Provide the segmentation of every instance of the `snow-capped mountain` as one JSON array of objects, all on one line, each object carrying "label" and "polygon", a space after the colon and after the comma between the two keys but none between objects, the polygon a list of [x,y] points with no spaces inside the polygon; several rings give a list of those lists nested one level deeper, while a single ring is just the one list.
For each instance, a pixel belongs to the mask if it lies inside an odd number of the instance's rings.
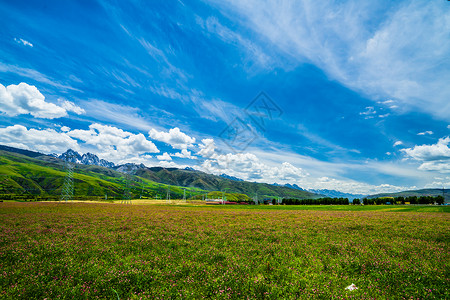
[{"label": "snow-capped mountain", "polygon": [[67,151],[58,156],[58,158],[65,161],[69,161],[69,162],[81,164],[81,159],[82,157],[78,152],[71,149],[68,149]]},{"label": "snow-capped mountain", "polygon": [[99,159],[95,154],[89,153],[84,154],[80,155],[78,152],[71,149],[69,149],[64,153],[56,157],[65,161],[69,161],[75,163],[87,165],[95,165],[110,168],[114,168],[115,164],[111,162],[107,161],[103,159]]}]

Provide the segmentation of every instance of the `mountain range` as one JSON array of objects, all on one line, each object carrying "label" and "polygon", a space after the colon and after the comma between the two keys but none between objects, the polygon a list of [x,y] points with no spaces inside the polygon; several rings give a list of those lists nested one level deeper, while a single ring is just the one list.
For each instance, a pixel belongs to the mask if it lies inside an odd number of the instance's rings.
[{"label": "mountain range", "polygon": [[70,149],[61,155],[47,155],[37,152],[19,149],[11,147],[0,146],[0,172],[3,176],[0,194],[15,193],[28,193],[56,195],[61,193],[61,188],[63,184],[65,173],[65,159],[75,163],[74,174],[75,190],[78,194],[88,196],[103,196],[107,194],[119,197],[123,194],[125,173],[131,174],[134,183],[135,195],[144,192],[146,197],[165,197],[168,190],[172,193],[173,197],[183,197],[183,188],[187,188],[187,192],[191,195],[198,195],[214,191],[223,191],[230,194],[243,195],[248,198],[258,195],[259,198],[272,197],[284,197],[304,199],[309,198],[318,198],[319,195],[305,191],[282,186],[275,186],[268,184],[243,181],[236,178],[232,179],[205,173],[194,169],[185,169],[154,167],[146,167],[145,165],[127,164],[117,166],[109,162],[100,159],[92,153],[80,154]]},{"label": "mountain range", "polygon": [[86,165],[95,165],[104,167],[109,168],[114,168],[115,164],[111,162],[107,161],[103,159],[99,159],[97,155],[88,152],[88,153],[80,155],[79,153],[71,149],[68,149],[67,151],[56,157],[60,159],[65,161],[69,161],[74,163]]},{"label": "mountain range", "polygon": [[60,195],[65,176],[65,161],[69,160],[75,164],[74,177],[76,195],[88,197],[107,195],[120,198],[123,194],[125,183],[124,173],[131,174],[134,197],[154,197],[165,198],[169,190],[173,198],[181,198],[185,190],[189,196],[200,195],[220,191],[224,191],[229,199],[244,200],[255,196],[259,198],[282,197],[287,198],[310,199],[325,197],[348,198],[352,200],[356,198],[397,197],[419,196],[426,195],[435,196],[444,194],[446,202],[450,202],[450,193],[441,189],[426,189],[393,193],[388,193],[366,196],[359,194],[342,193],[338,191],[325,189],[315,190],[306,190],[295,184],[272,184],[249,182],[226,174],[222,174],[218,176],[202,172],[189,167],[184,169],[156,167],[148,167],[142,164],[129,163],[118,165],[100,158],[96,155],[91,153],[82,154],[70,149],[59,155],[54,154],[49,155],[33,151],[0,145],[0,194],[18,194],[29,193],[39,195],[43,197]]}]

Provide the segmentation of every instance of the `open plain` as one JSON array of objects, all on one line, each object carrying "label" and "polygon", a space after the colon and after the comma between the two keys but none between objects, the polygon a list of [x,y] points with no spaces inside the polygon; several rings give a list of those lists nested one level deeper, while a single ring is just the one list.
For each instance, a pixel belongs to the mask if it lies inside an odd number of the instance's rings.
[{"label": "open plain", "polygon": [[[449,214],[444,212],[426,212],[426,207],[417,207],[415,211],[403,212],[397,207],[383,208],[378,206],[341,209],[310,207],[261,206],[239,207],[176,205],[131,205],[88,203],[27,203],[5,202],[0,204],[0,299],[199,299],[203,298],[226,299],[349,299],[448,299],[450,295]],[[358,289],[351,291],[344,289],[353,283]]]}]

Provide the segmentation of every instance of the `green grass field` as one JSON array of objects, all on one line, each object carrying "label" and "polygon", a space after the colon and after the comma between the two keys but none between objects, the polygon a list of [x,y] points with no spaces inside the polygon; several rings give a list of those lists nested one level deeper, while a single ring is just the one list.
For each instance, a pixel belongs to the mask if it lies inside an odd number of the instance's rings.
[{"label": "green grass field", "polygon": [[[433,212],[434,207],[358,206],[247,206],[129,205],[90,203],[0,203],[0,299],[203,299],[349,299],[450,299],[449,213]],[[344,288],[354,282],[358,290],[348,291]]]}]

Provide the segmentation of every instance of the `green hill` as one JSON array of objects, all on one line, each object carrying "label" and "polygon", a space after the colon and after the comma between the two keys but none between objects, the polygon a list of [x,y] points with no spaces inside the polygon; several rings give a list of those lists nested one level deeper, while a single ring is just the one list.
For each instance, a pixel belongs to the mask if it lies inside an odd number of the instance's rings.
[{"label": "green hill", "polygon": [[[184,189],[188,198],[203,195],[209,192],[218,191],[226,191],[227,199],[233,201],[249,201],[252,196],[265,197],[317,198],[318,195],[304,191],[261,183],[255,183],[228,179],[194,170],[187,170],[155,167],[137,169],[131,177],[131,193],[134,198],[166,198],[168,189],[172,199],[183,197]],[[7,195],[14,195],[16,200],[20,196],[25,199],[32,197],[38,200],[59,198],[66,174],[64,162],[57,158],[36,152],[1,146],[0,151],[0,196],[6,200]],[[123,173],[102,166],[76,164],[74,171],[74,195],[79,198],[98,198],[104,199],[106,194],[109,199],[113,198],[122,199],[124,192],[125,178]]]},{"label": "green hill", "polygon": [[245,194],[252,197],[256,195],[259,197],[280,197],[306,199],[311,199],[318,198],[319,195],[309,192],[282,186],[277,186],[264,183],[259,183],[233,180],[195,170],[191,170],[171,168],[152,167],[148,168],[138,169],[135,174],[140,177],[148,179],[157,182],[186,187],[196,187],[204,190],[217,191],[224,191]]},{"label": "green hill", "polygon": [[392,197],[405,197],[418,196],[416,197],[425,196],[430,196],[434,197],[443,195],[445,199],[445,202],[449,203],[450,201],[450,192],[449,190],[437,189],[419,189],[421,190],[401,191],[403,192],[391,193],[383,193],[367,196],[367,198],[371,198]]},{"label": "green hill", "polygon": [[[0,193],[5,199],[5,195],[22,195],[22,198],[29,198],[30,195],[40,200],[45,199],[54,199],[59,197],[64,181],[66,174],[63,161],[49,156],[35,156],[35,158],[20,154],[7,151],[0,150]],[[102,167],[97,166],[77,165],[74,170],[74,195],[78,198],[82,198],[105,197],[121,199],[124,193],[125,179],[124,174],[119,172]],[[181,198],[183,194],[183,188],[154,182],[147,179],[131,176],[131,191],[134,198],[144,197],[151,198],[157,197],[161,198],[165,197],[169,186],[169,188],[172,198]],[[201,194],[207,192],[200,189],[194,188],[188,188],[187,195]]]}]

